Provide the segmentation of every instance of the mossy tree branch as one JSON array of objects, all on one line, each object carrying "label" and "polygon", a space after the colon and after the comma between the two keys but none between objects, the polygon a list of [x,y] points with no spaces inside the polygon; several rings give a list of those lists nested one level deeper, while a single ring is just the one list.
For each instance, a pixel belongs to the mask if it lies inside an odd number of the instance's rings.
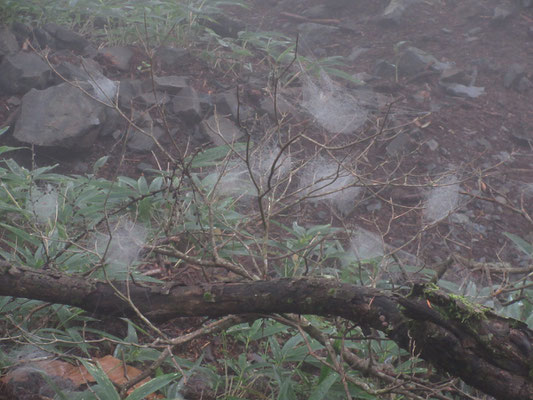
[{"label": "mossy tree branch", "polygon": [[186,286],[171,282],[164,285],[142,284],[119,282],[110,283],[73,276],[53,271],[42,271],[0,262],[0,295],[27,298],[75,306],[98,315],[136,317],[135,310],[116,293],[118,289],[152,322],[163,321],[182,316],[201,316],[218,317],[231,314],[264,313],[291,313],[341,317],[352,321],[363,327],[371,327],[383,332],[399,345],[482,391],[499,399],[529,400],[533,398],[533,332],[523,322],[498,316],[492,310],[474,305],[457,296],[448,295],[434,286],[426,285],[415,286],[409,295],[343,283],[329,279],[306,278],[234,283],[217,283]]}]

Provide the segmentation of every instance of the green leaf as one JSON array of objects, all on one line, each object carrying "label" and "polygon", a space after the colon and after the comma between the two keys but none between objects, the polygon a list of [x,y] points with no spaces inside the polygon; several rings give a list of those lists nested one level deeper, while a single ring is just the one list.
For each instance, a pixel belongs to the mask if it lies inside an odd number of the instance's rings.
[{"label": "green leaf", "polygon": [[510,239],[518,248],[526,254],[526,255],[531,256],[533,255],[533,246],[520,237],[511,233],[507,232],[504,232],[504,235]]},{"label": "green leaf", "polygon": [[127,335],[124,340],[125,342],[138,344],[138,338],[136,330],[134,324],[130,321],[126,319],[127,324],[128,326],[127,331]]},{"label": "green leaf", "polygon": [[330,75],[338,77],[348,81],[356,85],[362,85],[365,83],[364,82],[341,70],[334,68],[325,67],[324,70],[326,72]]},{"label": "green leaf", "polygon": [[21,149],[26,149],[23,147],[18,147],[4,146],[0,146],[0,154],[2,154],[6,152],[13,151]]},{"label": "green leaf", "polygon": [[29,234],[23,230],[3,223],[0,223],[0,227],[1,227],[9,231],[15,235],[20,241],[26,245],[30,244],[34,246],[39,246],[40,242],[39,238],[36,237],[30,234]]},{"label": "green leaf", "polygon": [[296,348],[301,343],[303,339],[301,335],[297,334],[286,341],[282,348],[282,353],[286,355],[287,354],[292,350]]},{"label": "green leaf", "polygon": [[339,378],[337,373],[332,372],[317,386],[311,395],[308,400],[321,400],[325,398],[329,391],[331,387]]},{"label": "green leaf", "polygon": [[88,356],[90,355],[89,353],[89,349],[87,343],[82,336],[78,333],[76,328],[68,328],[67,330],[66,328],[66,333],[71,337],[73,342],[76,343],[79,348]]},{"label": "green leaf", "polygon": [[268,342],[270,346],[274,360],[281,362],[282,360],[282,356],[281,349],[277,340],[273,335],[268,338]]},{"label": "green leaf", "polygon": [[149,193],[149,189],[147,181],[145,177],[143,176],[141,176],[138,180],[137,182],[138,188],[140,194],[145,195]]},{"label": "green leaf", "polygon": [[225,158],[232,149],[232,148],[236,151],[240,151],[244,150],[246,145],[243,143],[237,143],[232,146],[225,145],[212,148],[206,150],[196,155],[192,159],[186,160],[191,163],[191,168],[198,168],[212,166],[216,165],[216,161],[218,161]]},{"label": "green leaf", "polygon": [[149,190],[150,192],[154,192],[160,190],[162,187],[164,182],[163,177],[159,176],[159,177],[154,178],[150,184]]},{"label": "green leaf", "polygon": [[110,156],[103,156],[96,161],[93,167],[93,173],[96,174],[101,167],[106,163],[109,157]]},{"label": "green leaf", "polygon": [[87,370],[94,378],[98,384],[102,389],[105,396],[106,400],[120,400],[120,396],[116,390],[113,384],[109,378],[98,363],[95,365],[81,358],[77,359],[84,365]]},{"label": "green leaf", "polygon": [[133,391],[125,400],[141,400],[165,386],[180,376],[180,374],[176,373],[172,373],[157,377],[144,384],[138,388]]}]

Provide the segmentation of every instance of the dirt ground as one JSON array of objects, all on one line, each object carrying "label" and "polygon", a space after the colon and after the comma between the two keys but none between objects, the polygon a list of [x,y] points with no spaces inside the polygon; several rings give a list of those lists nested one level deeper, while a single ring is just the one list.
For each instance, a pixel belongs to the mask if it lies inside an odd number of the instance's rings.
[{"label": "dirt ground", "polygon": [[[410,140],[411,152],[382,169],[383,176],[393,169],[410,172],[414,180],[408,184],[391,187],[377,195],[381,206],[373,208],[364,200],[347,216],[332,215],[324,205],[302,217],[302,224],[331,222],[339,226],[361,226],[382,236],[387,244],[406,250],[428,264],[439,262],[451,251],[476,261],[506,261],[518,266],[530,263],[501,233],[510,232],[526,239],[533,239],[532,222],[529,216],[533,209],[533,174],[531,154],[533,137],[533,88],[522,91],[504,87],[504,77],[512,64],[525,67],[525,77],[533,78],[533,8],[519,8],[516,2],[498,0],[468,1],[445,0],[423,1],[410,6],[398,22],[383,21],[380,17],[389,1],[329,1],[323,15],[317,14],[316,8],[326,3],[319,0],[254,0],[247,9],[233,7],[226,9],[232,18],[254,30],[281,32],[296,39],[298,23],[316,22],[339,29],[331,41],[320,48],[320,57],[341,56],[348,60],[355,50],[362,49],[354,61],[348,61],[342,70],[351,74],[375,74],[377,60],[394,61],[397,54],[395,48],[401,42],[422,49],[443,62],[453,62],[458,69],[475,74],[475,86],[483,87],[486,93],[476,98],[450,96],[438,83],[439,76],[431,73],[407,77],[373,79],[368,86],[395,102],[390,111],[395,123],[405,123],[424,113]],[[456,171],[460,180],[465,212],[469,220],[468,227],[459,220],[442,222],[421,232],[423,203],[427,192],[419,188],[430,183],[430,174]],[[123,153],[121,144],[102,138],[91,151],[66,160],[51,153],[44,154],[42,159],[49,163],[61,161],[60,171],[75,172],[103,155],[112,154],[108,169],[120,174],[139,175],[137,165],[141,162],[154,163],[151,155]],[[198,90],[206,93],[218,91],[221,81],[225,88],[248,82],[237,74],[213,70],[199,61],[190,65],[187,71],[163,71],[168,74],[175,72],[191,74]],[[311,120],[298,127],[318,136],[324,133]],[[383,147],[369,157],[370,167],[384,162]],[[502,22],[494,18],[501,5],[512,11]],[[464,278],[471,276],[465,265],[455,265],[453,272]],[[3,97],[0,122],[9,121],[10,113]],[[300,48],[313,57],[313,44],[301,41]],[[257,60],[258,73],[268,74],[268,69]],[[133,64],[131,75],[144,76]],[[21,162],[29,163],[29,157],[19,156]],[[141,54],[136,62],[140,64],[144,60]]]},{"label": "dirt ground", "polygon": [[[351,73],[373,73],[377,61],[383,59],[394,61],[396,44],[404,41],[433,55],[441,61],[453,62],[459,70],[477,70],[476,86],[485,87],[485,94],[475,99],[450,96],[438,85],[438,75],[423,76],[419,79],[401,78],[396,82],[392,79],[372,83],[373,88],[401,101],[395,105],[399,110],[428,111],[428,125],[422,129],[421,142],[436,140],[439,144],[436,154],[423,145],[403,161],[406,168],[414,168],[417,173],[424,174],[433,162],[443,169],[453,168],[479,175],[480,179],[464,182],[462,189],[471,201],[468,206],[472,220],[495,228],[482,232],[468,232],[461,226],[443,225],[427,232],[422,240],[409,246],[409,250],[424,257],[425,261],[433,262],[444,256],[443,249],[457,251],[475,260],[492,261],[501,259],[515,263],[524,261],[502,236],[501,232],[511,232],[525,238],[531,238],[532,226],[524,215],[533,211],[530,192],[533,179],[531,143],[528,138],[533,138],[533,89],[521,93],[504,86],[504,77],[511,64],[524,65],[530,76],[533,71],[533,8],[519,10],[516,3],[498,0],[478,1],[461,1],[449,0],[420,2],[408,8],[399,23],[382,22],[379,17],[389,1],[336,1],[325,16],[305,18],[311,8],[325,4],[319,0],[298,1],[256,1],[248,11],[233,10],[239,19],[263,31],[280,31],[296,38],[297,24],[323,18],[325,24],[341,28],[334,41],[324,47],[327,56],[338,55],[348,57],[355,48],[365,49],[346,70]],[[403,238],[420,227],[419,213],[395,220],[390,227],[391,210],[384,207],[371,218],[358,215],[365,208],[359,209],[351,216],[361,223],[368,222],[386,233],[385,242],[401,244]],[[507,21],[495,22],[494,15],[498,7],[507,7],[514,11]],[[498,166],[499,155],[510,159]],[[482,202],[475,196],[486,198]]]}]

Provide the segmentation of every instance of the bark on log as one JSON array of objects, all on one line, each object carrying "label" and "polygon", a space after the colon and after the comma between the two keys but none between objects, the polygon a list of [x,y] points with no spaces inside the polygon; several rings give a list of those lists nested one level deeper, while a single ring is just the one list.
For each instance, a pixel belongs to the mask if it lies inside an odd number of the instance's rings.
[{"label": "bark on log", "polygon": [[467,383],[498,399],[533,400],[533,332],[523,322],[499,316],[489,309],[472,304],[457,296],[451,296],[430,285],[418,285],[407,295],[342,283],[328,279],[306,278],[237,283],[220,283],[185,286],[174,283],[162,285],[116,282],[110,283],[67,275],[57,272],[36,270],[0,262],[0,295],[27,298],[75,306],[98,315],[135,317],[135,313],[128,303],[118,295],[117,291],[128,297],[143,314],[154,322],[181,316],[205,316],[216,317],[231,314],[258,313],[293,313],[343,317],[365,327],[372,327],[383,332],[402,347],[419,355],[437,367],[463,379]]}]

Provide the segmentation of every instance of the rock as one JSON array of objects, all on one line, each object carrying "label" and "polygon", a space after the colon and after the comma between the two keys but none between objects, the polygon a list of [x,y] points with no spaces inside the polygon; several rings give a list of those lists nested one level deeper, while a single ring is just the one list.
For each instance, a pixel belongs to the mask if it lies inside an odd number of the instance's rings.
[{"label": "rock", "polygon": [[510,131],[513,138],[516,139],[517,143],[530,149],[533,142],[533,128],[526,124],[521,122],[515,125]]},{"label": "rock", "polygon": [[35,53],[20,52],[15,55],[10,56],[6,56],[0,65],[0,89],[9,94],[22,94],[33,88],[42,89],[46,88],[51,80],[52,72],[48,65]]},{"label": "rock", "polygon": [[470,218],[466,215],[462,213],[454,213],[450,215],[450,222],[460,225],[468,232],[475,235],[486,235],[488,229],[483,225],[472,222]]},{"label": "rock", "polygon": [[81,52],[89,45],[89,41],[84,38],[80,35],[64,27],[51,23],[44,25],[43,29],[55,39],[55,47],[58,49],[66,49]]},{"label": "rock", "polygon": [[532,81],[525,76],[521,78],[517,85],[517,91],[521,93],[525,93],[529,91],[533,86]]},{"label": "rock", "polygon": [[499,203],[504,205],[507,204],[507,199],[504,197],[500,195],[496,196],[495,195],[494,200],[497,201]]},{"label": "rock", "polygon": [[439,147],[439,143],[434,139],[431,139],[427,141],[426,144],[429,148],[431,151],[435,151]]},{"label": "rock", "polygon": [[178,48],[163,46],[157,49],[154,55],[154,62],[164,70],[171,70],[182,67],[188,63],[189,54],[188,50],[182,48]]},{"label": "rock", "polygon": [[446,83],[440,82],[440,86],[444,88],[447,93],[454,96],[465,97],[476,98],[485,93],[484,87],[468,86],[456,83]]},{"label": "rock", "polygon": [[466,35],[468,36],[472,36],[477,34],[481,32],[482,30],[482,28],[480,27],[474,27],[467,31]]},{"label": "rock", "polygon": [[212,102],[216,113],[221,116],[229,116],[233,118],[236,122],[238,117],[242,121],[250,118],[253,114],[253,110],[248,106],[241,100],[240,107],[235,90],[229,90],[224,92],[218,93],[212,96]]},{"label": "rock", "polygon": [[134,102],[139,105],[145,109],[150,108],[156,106],[162,106],[170,102],[170,97],[166,93],[149,91],[149,92],[143,93],[134,98]]},{"label": "rock", "polygon": [[0,26],[0,61],[3,56],[15,54],[19,51],[19,46],[15,36],[6,26]]},{"label": "rock", "polygon": [[499,68],[498,67],[494,61],[488,58],[480,58],[472,61],[472,65],[477,69],[482,72],[491,73],[495,73],[499,72]]},{"label": "rock", "polygon": [[87,59],[82,59],[81,66],[75,65],[67,61],[62,62],[55,67],[56,71],[59,76],[57,76],[54,83],[60,84],[64,82],[64,79],[72,81],[87,81],[92,79],[94,75],[103,75],[101,70],[100,65],[93,60]]},{"label": "rock", "polygon": [[203,372],[194,372],[186,382],[184,382],[183,386],[180,390],[180,395],[182,395],[184,399],[215,399],[216,397],[215,391],[213,389],[213,384],[209,376]]},{"label": "rock", "polygon": [[123,79],[119,84],[119,95],[118,99],[119,103],[119,107],[125,109],[130,109],[132,104],[133,99],[142,93],[142,84],[140,80],[136,79]]},{"label": "rock", "polygon": [[89,58],[81,58],[81,66],[74,65],[68,62],[64,62],[57,66],[56,69],[57,73],[62,75],[55,78],[55,82],[59,84],[64,82],[64,79],[76,82],[86,82],[92,86],[91,94],[92,94],[100,101],[108,105],[113,106],[114,104],[119,83],[118,81],[113,81],[103,75],[100,65],[95,61]]},{"label": "rock", "polygon": [[[153,84],[155,89],[169,94],[174,95],[178,94],[182,89],[189,87],[188,81],[188,77],[182,76],[154,76],[153,80]],[[143,81],[143,90],[147,91],[152,89],[152,84],[151,80]]]},{"label": "rock", "polygon": [[108,107],[104,107],[105,117],[105,121],[100,131],[99,135],[103,137],[109,136],[118,130],[122,130],[126,124],[126,119],[114,108]]},{"label": "rock", "polygon": [[160,126],[156,125],[148,114],[144,113],[134,121],[137,126],[143,129],[144,133],[132,127],[129,133],[126,144],[129,149],[134,151],[141,152],[151,151],[155,144],[155,140],[159,140],[163,135],[164,131]]},{"label": "rock", "polygon": [[400,23],[406,9],[411,5],[419,1],[420,0],[390,0],[390,2],[381,15],[379,21],[387,23],[391,22],[395,24]]},{"label": "rock", "polygon": [[[56,394],[56,389],[66,392],[75,393],[76,385],[70,379],[57,376],[50,375],[46,373],[42,365],[35,364],[35,365],[25,364],[27,365],[18,365],[11,369],[8,374],[3,377],[4,381],[3,385],[6,387],[2,390],[13,399],[21,399],[23,400],[45,398],[53,398]],[[53,370],[54,366],[49,369]]]},{"label": "rock", "polygon": [[458,83],[464,85],[470,85],[472,79],[472,75],[468,74],[463,70],[458,68],[453,67],[443,71],[440,77],[440,81],[446,83]]},{"label": "rock", "polygon": [[21,100],[16,96],[11,96],[6,100],[6,104],[13,107],[18,107],[20,104],[21,106]]},{"label": "rock", "polygon": [[224,92],[215,94],[212,98],[216,113],[221,116],[230,116],[236,119],[237,117],[237,111],[239,107],[236,92],[233,90],[229,90]]},{"label": "rock", "polygon": [[401,75],[410,76],[420,73],[426,70],[443,71],[452,67],[452,64],[438,61],[435,57],[427,53],[420,49],[413,47],[409,47],[401,53],[398,62],[398,70]]},{"label": "rock", "polygon": [[[23,97],[20,115],[16,122],[13,136],[19,141],[40,146],[57,147],[72,149],[80,149],[90,147],[98,135],[106,118],[104,106],[86,95],[78,89],[67,83],[65,83],[43,90],[32,89]],[[90,86],[85,83],[85,90],[91,90]]]},{"label": "rock", "polygon": [[180,91],[178,95],[173,96],[172,101],[172,112],[182,119],[186,124],[193,125],[201,121],[202,117],[202,110],[199,97],[197,91],[193,87],[189,86]]},{"label": "rock", "polygon": [[145,176],[153,176],[154,174],[154,166],[153,166],[150,164],[145,162],[141,162],[137,164],[136,167],[139,172]]},{"label": "rock", "polygon": [[525,67],[522,65],[514,63],[507,70],[504,75],[503,81],[504,87],[508,89],[518,84],[518,83],[523,76],[525,76]]},{"label": "rock", "polygon": [[374,74],[379,77],[384,78],[394,78],[396,74],[396,66],[393,64],[385,60],[378,60],[375,65]]},{"label": "rock", "polygon": [[35,47],[39,49],[51,48],[53,49],[57,48],[56,41],[45,29],[39,27],[35,27],[29,37],[30,40]]},{"label": "rock", "polygon": [[377,211],[381,210],[382,206],[382,205],[381,201],[377,200],[377,201],[371,203],[366,206],[367,211],[370,212]]},{"label": "rock", "polygon": [[520,0],[520,5],[524,8],[528,8],[533,7],[533,0]]},{"label": "rock", "polygon": [[133,50],[128,47],[122,46],[115,46],[113,47],[105,47],[98,51],[98,55],[101,57],[114,68],[120,71],[126,72],[130,71],[131,65],[131,61],[134,54]]},{"label": "rock", "polygon": [[494,25],[498,25],[502,24],[510,19],[510,18],[513,14],[512,11],[506,8],[502,7],[495,7],[493,12],[493,16],[491,22]]},{"label": "rock", "polygon": [[350,62],[354,62],[358,57],[364,53],[369,50],[369,48],[356,46],[357,47],[354,47],[350,53],[347,58]]},{"label": "rock", "polygon": [[244,134],[230,119],[214,115],[201,122],[201,128],[203,135],[209,137],[214,144],[218,146],[236,142],[239,138],[243,136]]},{"label": "rock", "polygon": [[16,38],[19,45],[21,44],[32,35],[32,28],[29,26],[21,22],[17,21],[13,23],[11,27],[12,31]]}]

